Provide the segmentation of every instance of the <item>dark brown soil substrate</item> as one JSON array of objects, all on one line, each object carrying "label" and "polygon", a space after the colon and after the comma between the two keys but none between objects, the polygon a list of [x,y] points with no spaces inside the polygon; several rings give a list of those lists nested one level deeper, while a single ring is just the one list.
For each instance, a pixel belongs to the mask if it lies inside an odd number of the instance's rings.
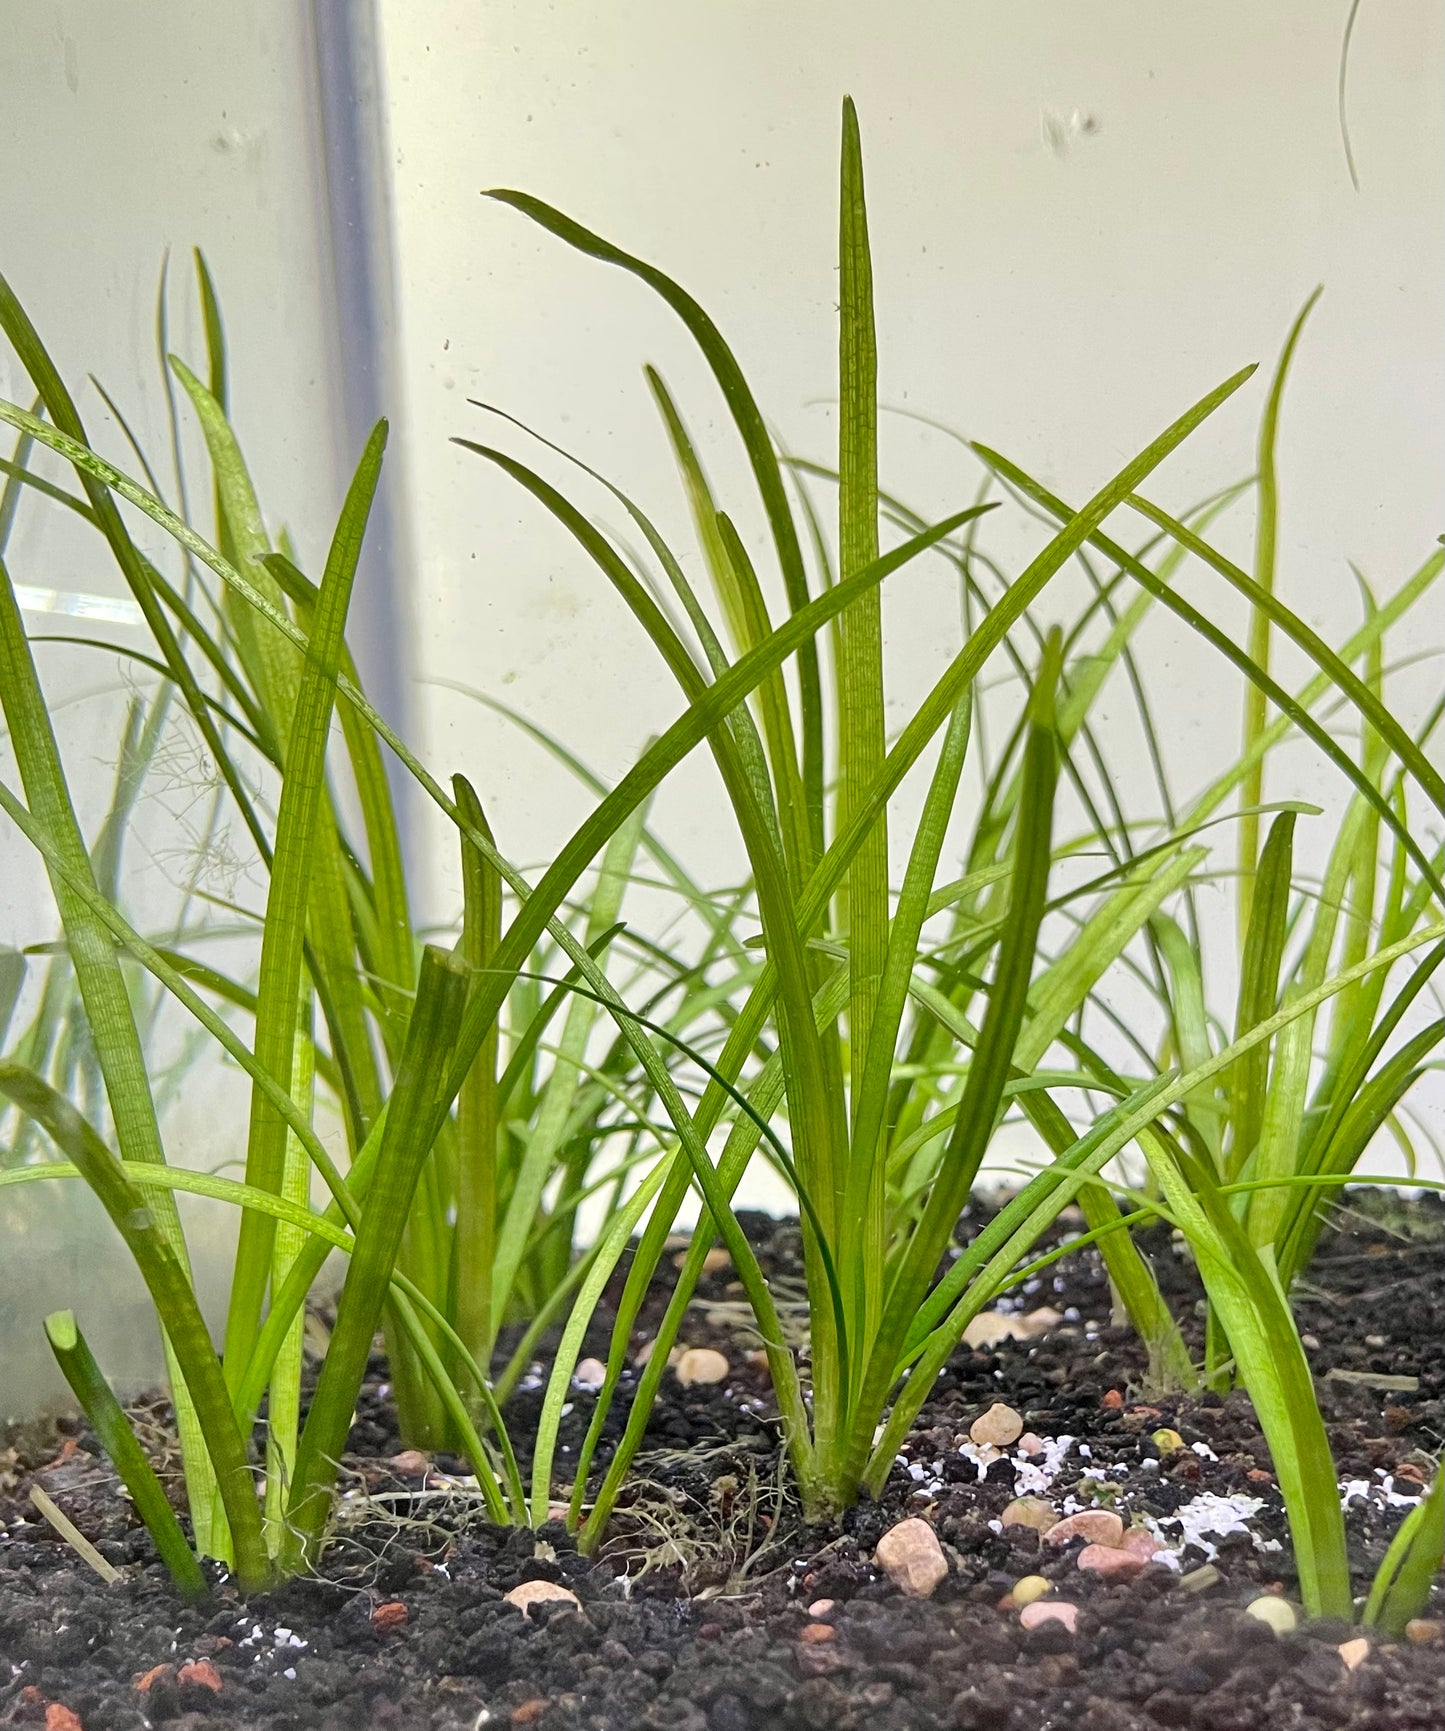
[{"label": "dark brown soil substrate", "polygon": [[[706,1281],[687,1342],[721,1348],[734,1370],[719,1387],[683,1389],[670,1376],[628,1499],[599,1558],[579,1558],[560,1524],[537,1535],[491,1529],[438,1469],[413,1476],[387,1463],[400,1447],[384,1383],[369,1387],[358,1417],[343,1529],[326,1573],[246,1604],[226,1584],[196,1609],[177,1601],[89,1436],[75,1425],[12,1436],[0,1459],[0,1725],[91,1731],[386,1727],[727,1731],[828,1727],[896,1731],[1127,1731],[1164,1726],[1206,1731],[1445,1728],[1445,1647],[1377,1642],[1353,1672],[1339,1656],[1345,1625],[1314,1625],[1282,1638],[1241,1610],[1258,1593],[1293,1587],[1284,1524],[1263,1441],[1243,1399],[1151,1399],[1138,1346],[1109,1322],[1108,1291],[1087,1251],[1060,1262],[1023,1304],[1058,1308],[1066,1320],[1045,1337],[955,1355],[879,1505],[863,1505],[835,1529],[805,1529],[790,1496],[740,1297],[725,1269]],[[1300,1309],[1349,1502],[1349,1528],[1360,1590],[1445,1438],[1445,1207],[1362,1196],[1323,1245]],[[1048,1497],[1063,1508],[1103,1501],[1157,1526],[1180,1552],[1175,1570],[1155,1564],[1129,1583],[1109,1584],[998,1516],[1019,1488],[1010,1459],[981,1469],[959,1449],[971,1421],[995,1399],[1012,1404],[1058,1457]],[[871,1563],[877,1536],[905,1514],[926,1514],[944,1543],[952,1571],[929,1600],[904,1597]],[[1028,1633],[998,1601],[1021,1576],[1039,1573],[1080,1610],[1075,1633],[1054,1624]],[[26,1498],[32,1480],[45,1487],[128,1580],[108,1588],[41,1522]],[[780,1294],[797,1278],[794,1229],[755,1219],[749,1224]],[[518,1612],[502,1595],[528,1577],[565,1582],[582,1603]],[[1162,1236],[1151,1245],[1161,1277],[1188,1310],[1194,1295],[1190,1267]],[[592,1397],[578,1391],[565,1440],[575,1449]],[[1161,1457],[1150,1436],[1166,1425],[1187,1445]],[[517,1403],[519,1440],[529,1418],[525,1393]]]}]

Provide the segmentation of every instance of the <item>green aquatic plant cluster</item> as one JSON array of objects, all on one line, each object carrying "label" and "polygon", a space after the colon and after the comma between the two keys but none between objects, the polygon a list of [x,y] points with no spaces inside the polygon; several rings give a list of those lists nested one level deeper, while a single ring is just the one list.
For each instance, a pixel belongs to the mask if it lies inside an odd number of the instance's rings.
[{"label": "green aquatic plant cluster", "polygon": [[[857,116],[845,104],[839,197],[838,450],[825,465],[780,450],[734,354],[701,306],[666,275],[524,193],[492,195],[583,255],[632,275],[682,321],[711,373],[752,476],[751,498],[719,500],[676,400],[647,374],[690,511],[694,546],[672,546],[640,504],[537,434],[533,437],[627,520],[627,540],[519,456],[472,438],[457,441],[516,484],[620,597],[681,692],[678,717],[609,789],[539,723],[522,724],[588,787],[593,808],[534,882],[505,856],[468,781],[440,782],[369,703],[347,644],[348,606],[386,441],[379,426],[363,453],[318,578],[267,523],[230,422],[226,353],[213,285],[198,259],[208,361],[198,374],[160,345],[178,453],[184,416],[204,438],[214,523],[204,534],[135,447],[134,474],[98,453],[28,314],[0,283],[0,324],[35,387],[33,405],[0,404],[19,441],[4,469],[0,556],[21,498],[77,514],[102,541],[146,621],[151,692],[132,707],[113,806],[93,842],[84,833],[13,582],[0,558],[0,695],[16,773],[0,782],[7,822],[44,860],[63,935],[41,958],[3,957],[0,1009],[19,1004],[30,965],[47,972],[0,1064],[11,1115],[0,1188],[73,1177],[96,1193],[144,1277],[162,1330],[186,1474],[188,1540],[71,1314],[48,1319],[49,1343],[182,1588],[200,1591],[199,1554],[255,1586],[315,1563],[325,1542],[339,1462],[376,1332],[382,1329],[406,1439],[466,1455],[493,1520],[537,1524],[554,1506],[559,1427],[587,1327],[627,1252],[603,1384],[570,1486],[570,1522],[594,1546],[626,1482],[708,1251],[723,1242],[756,1319],[803,1512],[823,1519],[882,1489],[902,1441],[971,1319],[1058,1254],[1038,1247],[1065,1207],[1078,1207],[1161,1387],[1244,1387],[1271,1446],[1310,1612],[1353,1613],[1336,1470],[1290,1304],[1337,1191],[1390,1129],[1445,1033],[1426,1008],[1445,949],[1445,785],[1429,754],[1439,706],[1411,731],[1388,705],[1387,639],[1445,567],[1439,550],[1382,602],[1362,577],[1363,621],[1346,644],[1330,647],[1276,594],[1276,446],[1285,380],[1310,307],[1294,325],[1266,396],[1253,474],[1178,516],[1149,493],[1155,470],[1254,375],[1248,366],[1188,406],[1084,503],[1062,501],[1012,456],[970,443],[979,480],[953,513],[929,522],[880,485],[873,277]],[[122,909],[117,858],[135,794],[174,715],[193,731],[265,874],[253,973],[205,960],[204,921],[145,936]],[[1166,773],[1169,706],[1152,701],[1133,646],[1150,616],[1168,611],[1246,682],[1241,751],[1185,802]],[[193,1172],[166,1162],[162,1077],[147,1039],[163,997],[250,1079],[244,1177]],[[927,691],[890,690],[882,654],[889,577],[922,558],[945,561],[959,592],[959,648]],[[649,821],[650,798],[706,746],[748,863],[741,886],[699,884]],[[785,1323],[732,1203],[754,1162],[769,1162],[797,1196],[806,1274],[806,1349]],[[415,925],[390,775],[409,776],[446,826],[463,868],[460,929],[427,943]],[[1445,1544],[1440,1474],[1388,1555],[1364,1615],[1395,1628],[1426,1602]],[[188,1191],[236,1205],[241,1224],[220,1351],[202,1319],[176,1197]],[[690,1196],[699,1217],[607,1470],[592,1471],[644,1298]],[[1317,809],[1279,796],[1279,749],[1307,740],[1348,790],[1319,874],[1296,858],[1296,833]],[[1208,1296],[1202,1363],[1133,1232],[1161,1218],[1184,1235]],[[984,1232],[960,1247],[956,1227],[1003,1127],[1027,1124],[1040,1158]],[[1150,810],[1125,809],[1097,699],[1124,683],[1156,771]],[[346,1256],[333,1329],[302,1419],[305,1303],[329,1253]],[[525,1479],[508,1425],[508,1396],[547,1331],[557,1342]],[[1234,956],[1201,941],[1200,898],[1233,840]],[[992,512],[1027,511],[1047,532],[1023,569],[1007,572],[987,550]],[[1246,571],[1208,540],[1216,520],[1253,500],[1256,556]],[[1248,607],[1245,641],[1175,581],[1187,565]],[[684,916],[666,940],[628,924],[628,893],[644,883]],[[1014,697],[1001,738],[984,678],[1004,669]],[[1275,668],[1280,637],[1311,667],[1297,690]],[[169,578],[131,532],[140,521],[173,549]],[[750,548],[740,513],[761,514],[766,553]],[[1108,987],[1124,978],[1141,1008],[1117,1010]]]}]

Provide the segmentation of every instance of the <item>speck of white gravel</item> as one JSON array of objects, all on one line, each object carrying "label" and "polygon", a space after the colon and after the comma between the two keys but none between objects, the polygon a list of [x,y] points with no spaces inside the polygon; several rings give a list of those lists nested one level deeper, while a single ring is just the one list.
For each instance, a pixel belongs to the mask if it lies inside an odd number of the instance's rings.
[{"label": "speck of white gravel", "polygon": [[1014,1456],[1016,1496],[1028,1494],[1043,1495],[1050,1490],[1059,1471],[1076,1440],[1072,1435],[1064,1435],[1046,1440],[1042,1457],[1028,1457],[1021,1453]]},{"label": "speck of white gravel", "polygon": [[1211,1561],[1218,1555],[1218,1548],[1207,1534],[1216,1539],[1238,1532],[1249,1534],[1256,1549],[1262,1551],[1276,1551],[1282,1548],[1279,1541],[1264,1539],[1252,1529],[1251,1520],[1265,1505],[1264,1500],[1241,1493],[1225,1496],[1207,1492],[1199,1494],[1172,1514],[1158,1518],[1146,1517],[1146,1525],[1164,1542],[1175,1545],[1181,1550],[1192,1543]]}]

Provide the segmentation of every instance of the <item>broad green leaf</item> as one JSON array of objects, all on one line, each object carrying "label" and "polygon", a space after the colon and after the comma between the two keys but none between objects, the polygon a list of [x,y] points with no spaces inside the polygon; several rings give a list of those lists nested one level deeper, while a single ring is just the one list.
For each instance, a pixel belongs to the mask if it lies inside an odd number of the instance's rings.
[{"label": "broad green leaf", "polygon": [[[858,120],[851,98],[844,101],[839,234],[839,480],[838,525],[839,571],[845,580],[878,556],[877,365],[872,276]],[[866,798],[886,756],[880,596],[874,588],[838,617],[838,830],[845,829]],[[849,1009],[850,1090],[855,1124],[864,1089],[873,1019],[888,951],[888,832],[886,807],[877,808],[845,878],[839,909],[850,946],[852,979]],[[874,1215],[881,1214],[881,1189],[859,1191],[841,1171],[834,1178],[854,1202],[864,1194]],[[874,1170],[873,1151],[864,1149],[861,1158]]]},{"label": "broad green leaf", "polygon": [[[1278,1006],[1280,965],[1284,950],[1291,883],[1294,813],[1284,812],[1275,817],[1256,871],[1250,922],[1245,938],[1235,1022],[1236,1041],[1254,1026],[1272,1016]],[[1269,1067],[1269,1048],[1258,1046],[1251,1049],[1229,1079],[1232,1138],[1228,1176],[1236,1179],[1255,1151],[1263,1122]]]},{"label": "broad green leaf", "polygon": [[[469,1347],[487,1362],[494,1344],[497,1320],[492,1301],[498,1210],[497,1142],[499,1133],[498,1045],[495,1025],[480,1047],[460,1091],[458,1103],[458,1198],[453,1258],[456,1271],[456,1326]],[[462,835],[463,920],[462,953],[478,978],[491,967],[500,937],[502,914],[501,880],[495,869]],[[491,835],[479,798],[464,777],[457,775],[453,782],[457,803],[471,827]]]},{"label": "broad green leaf", "polygon": [[[348,605],[386,439],[384,422],[373,432],[344,504],[328,560],[315,622],[290,727],[262,949],[256,1018],[255,1052],[258,1063],[273,1076],[291,1076],[312,867],[317,857],[317,826],[324,822],[325,759]],[[226,1327],[226,1370],[234,1388],[254,1346],[271,1269],[274,1222],[249,1213],[242,1220]],[[286,1126],[263,1091],[253,1088],[247,1150],[246,1181],[257,1189],[280,1191],[285,1160]]]}]

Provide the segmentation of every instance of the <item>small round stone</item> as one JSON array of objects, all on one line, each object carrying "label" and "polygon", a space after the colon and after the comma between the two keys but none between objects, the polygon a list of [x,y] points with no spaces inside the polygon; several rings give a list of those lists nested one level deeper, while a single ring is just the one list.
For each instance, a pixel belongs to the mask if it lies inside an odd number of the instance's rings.
[{"label": "small round stone", "polygon": [[807,1608],[807,1613],[810,1618],[819,1619],[826,1619],[836,1609],[836,1602],[830,1598],[821,1598],[812,1602]]},{"label": "small round stone", "polygon": [[1026,1605],[1020,1612],[1020,1625],[1027,1630],[1035,1630],[1051,1623],[1061,1624],[1070,1634],[1076,1631],[1079,1612],[1077,1606],[1069,1602],[1041,1599]]},{"label": "small round stone", "polygon": [[[201,1658],[182,1665],[177,1672],[177,1684],[182,1685],[190,1684],[201,1687],[213,1693],[220,1693],[223,1689],[223,1677],[209,1659]],[[50,1723],[47,1714],[47,1731],[57,1731]],[[58,1731],[70,1731],[68,1724],[60,1727]]]},{"label": "small round stone", "polygon": [[1369,1655],[1370,1647],[1368,1640],[1363,1637],[1358,1637],[1340,1644],[1337,1650],[1347,1669],[1353,1671],[1359,1668]]},{"label": "small round stone", "polygon": [[1445,1623],[1438,1619],[1422,1618],[1415,1618],[1406,1623],[1404,1632],[1407,1640],[1412,1644],[1426,1646],[1437,1646],[1445,1642]]},{"label": "small round stone", "polygon": [[688,1348],[681,1356],[675,1368],[675,1373],[679,1382],[685,1386],[718,1384],[728,1376],[730,1369],[729,1361],[722,1353],[710,1348]]},{"label": "small round stone", "polygon": [[559,1584],[543,1580],[528,1580],[519,1584],[504,1595],[504,1601],[530,1616],[531,1606],[542,1603],[567,1603],[580,1610],[580,1602],[575,1594]]},{"label": "small round stone", "polygon": [[1121,1543],[1124,1531],[1122,1518],[1116,1512],[1105,1510],[1085,1510],[1065,1518],[1052,1527],[1045,1536],[1045,1542],[1052,1547],[1060,1547],[1076,1539],[1083,1539],[1087,1544],[1114,1547]]},{"label": "small round stone", "polygon": [[1107,1580],[1128,1580],[1142,1572],[1146,1559],[1135,1551],[1098,1544],[1089,1544],[1077,1556],[1077,1567],[1081,1570],[1094,1573]]},{"label": "small round stone", "polygon": [[925,1521],[915,1517],[900,1522],[883,1534],[876,1548],[875,1560],[898,1589],[911,1596],[928,1598],[948,1575],[948,1566],[934,1529]]},{"label": "small round stone", "polygon": [[1245,1614],[1265,1624],[1279,1635],[1291,1633],[1297,1628],[1298,1618],[1294,1608],[1286,1599],[1274,1594],[1265,1594],[1251,1601],[1245,1608]]},{"label": "small round stone", "polygon": [[1010,1593],[1010,1598],[1014,1606],[1020,1609],[1032,1604],[1052,1591],[1052,1584],[1044,1577],[1037,1575],[1028,1575],[1016,1582]]},{"label": "small round stone", "polygon": [[605,1363],[594,1357],[588,1357],[581,1360],[576,1366],[572,1380],[574,1385],[582,1391],[594,1392],[602,1388],[605,1382],[607,1373]]},{"label": "small round stone", "polygon": [[1042,1535],[1058,1524],[1059,1516],[1051,1504],[1039,1496],[1027,1495],[1015,1499],[1002,1511],[1001,1524],[1005,1527],[1018,1526],[1031,1528]]},{"label": "small round stone", "polygon": [[1136,1526],[1128,1529],[1124,1534],[1120,1542],[1119,1549],[1137,1556],[1144,1562],[1152,1558],[1163,1548],[1159,1540],[1144,1526]]},{"label": "small round stone", "polygon": [[970,1426],[969,1437],[979,1447],[1006,1448],[1017,1440],[1023,1433],[1023,1420],[1017,1411],[1003,1403],[995,1402]]},{"label": "small round stone", "polygon": [[963,1343],[973,1349],[987,1349],[1007,1339],[1020,1338],[1022,1334],[1019,1317],[991,1310],[982,1312],[970,1320],[964,1329]]}]

